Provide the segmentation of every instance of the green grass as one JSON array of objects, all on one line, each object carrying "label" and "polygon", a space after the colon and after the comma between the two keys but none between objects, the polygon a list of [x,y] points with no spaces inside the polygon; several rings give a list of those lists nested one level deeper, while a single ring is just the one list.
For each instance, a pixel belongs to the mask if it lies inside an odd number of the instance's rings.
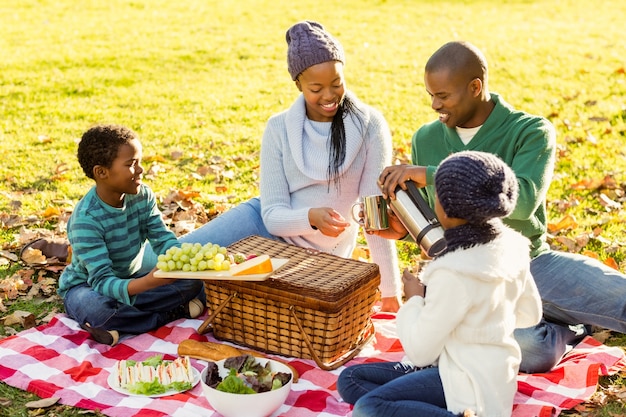
[{"label": "green grass", "polygon": [[[623,31],[626,3],[610,0],[596,4],[576,0],[514,1],[487,1],[345,0],[340,2],[253,0],[170,1],[24,0],[0,3],[0,192],[0,214],[41,218],[46,209],[69,210],[91,185],[81,172],[75,157],[77,138],[94,123],[120,123],[139,132],[144,146],[145,167],[157,166],[160,170],[145,181],[163,198],[174,188],[199,192],[197,199],[209,212],[221,209],[257,194],[259,144],[267,117],[288,107],[299,93],[287,74],[285,30],[299,19],[320,20],[342,43],[347,54],[346,83],[361,99],[382,110],[390,125],[398,160],[405,160],[410,150],[410,137],[418,126],[435,118],[423,85],[423,65],[432,52],[448,40],[466,39],[483,49],[490,64],[490,88],[520,109],[548,117],[558,130],[559,156],[549,198],[551,221],[556,222],[566,215],[574,216],[578,226],[555,233],[554,239],[579,239],[596,231],[595,237],[577,251],[589,251],[603,259],[612,258],[625,269],[624,209],[607,209],[599,203],[600,192],[622,205],[625,201],[626,77],[624,73],[626,42]],[[599,180],[608,175],[615,179],[616,189],[573,189],[571,185],[587,180]],[[15,250],[14,236],[21,229],[4,226],[0,231],[2,248]],[[22,394],[0,383],[0,397],[20,398]],[[400,257],[404,264],[416,253],[399,243]],[[202,174],[204,166],[217,165],[224,175]],[[54,217],[45,227],[55,227]]]}]

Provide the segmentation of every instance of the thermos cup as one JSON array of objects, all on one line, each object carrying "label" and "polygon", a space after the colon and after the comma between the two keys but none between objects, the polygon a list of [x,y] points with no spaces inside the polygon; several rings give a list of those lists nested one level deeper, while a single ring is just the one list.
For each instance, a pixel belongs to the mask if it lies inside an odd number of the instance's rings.
[{"label": "thermos cup", "polygon": [[392,208],[394,212],[413,238],[431,258],[439,254],[446,248],[446,244],[444,236],[444,231],[435,214],[428,204],[415,184],[410,181],[406,182],[407,187],[406,191],[399,187],[395,190],[396,200],[389,199],[388,203]]},{"label": "thermos cup", "polygon": [[[352,207],[352,216],[355,221],[363,226],[366,231],[384,230],[388,228],[387,203],[382,195],[373,195],[369,196],[365,196],[361,198],[361,202],[355,203]],[[359,219],[355,213],[355,208],[359,207],[363,214],[363,218]]]}]

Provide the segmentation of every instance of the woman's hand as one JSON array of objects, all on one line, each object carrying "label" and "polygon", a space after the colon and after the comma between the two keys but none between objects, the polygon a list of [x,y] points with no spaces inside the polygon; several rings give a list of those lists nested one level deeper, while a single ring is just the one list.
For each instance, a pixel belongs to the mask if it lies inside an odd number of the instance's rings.
[{"label": "woman's hand", "polygon": [[395,165],[384,168],[379,177],[378,184],[382,191],[383,196],[386,198],[395,199],[395,189],[399,186],[404,190],[406,190],[406,181],[414,181],[418,187],[422,187],[426,186],[426,167],[404,164],[401,165]]},{"label": "woman's hand", "polygon": [[399,297],[385,297],[381,298],[381,311],[384,312],[389,312],[394,313],[398,312],[398,311],[400,307],[400,302],[398,298]]},{"label": "woman's hand", "polygon": [[321,207],[319,208],[311,208],[308,214],[309,222],[311,226],[318,229],[324,235],[332,237],[336,237],[343,233],[346,228],[350,226],[349,222],[345,220],[341,214],[333,209],[328,207]]}]

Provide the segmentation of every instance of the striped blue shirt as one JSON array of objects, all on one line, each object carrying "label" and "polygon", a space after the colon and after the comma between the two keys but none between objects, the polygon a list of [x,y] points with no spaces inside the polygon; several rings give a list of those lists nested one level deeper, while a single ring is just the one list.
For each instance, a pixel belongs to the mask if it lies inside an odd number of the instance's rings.
[{"label": "striped blue shirt", "polygon": [[168,248],[178,245],[176,237],[163,222],[162,215],[157,206],[155,195],[149,187],[142,185],[137,195],[125,194],[123,207],[115,208],[103,202],[97,195],[95,186],[79,201],[70,218],[67,228],[69,241],[72,249],[71,264],[65,268],[60,278],[58,293],[63,297],[67,290],[76,285],[86,283],[96,291],[131,306],[135,298],[129,296],[127,288],[130,281],[141,268],[144,249],[147,239],[156,254],[164,253]]}]

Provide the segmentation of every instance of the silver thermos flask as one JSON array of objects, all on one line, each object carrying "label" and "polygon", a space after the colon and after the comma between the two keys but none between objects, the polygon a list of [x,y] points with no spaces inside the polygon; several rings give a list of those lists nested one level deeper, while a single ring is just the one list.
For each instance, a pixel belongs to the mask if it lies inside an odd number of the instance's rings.
[{"label": "silver thermos flask", "polygon": [[439,254],[446,248],[446,244],[444,236],[444,231],[435,214],[426,201],[417,187],[412,181],[406,182],[407,190],[404,190],[398,186],[395,192],[396,199],[388,201],[394,212],[408,231],[415,241],[427,254],[431,258]]}]

